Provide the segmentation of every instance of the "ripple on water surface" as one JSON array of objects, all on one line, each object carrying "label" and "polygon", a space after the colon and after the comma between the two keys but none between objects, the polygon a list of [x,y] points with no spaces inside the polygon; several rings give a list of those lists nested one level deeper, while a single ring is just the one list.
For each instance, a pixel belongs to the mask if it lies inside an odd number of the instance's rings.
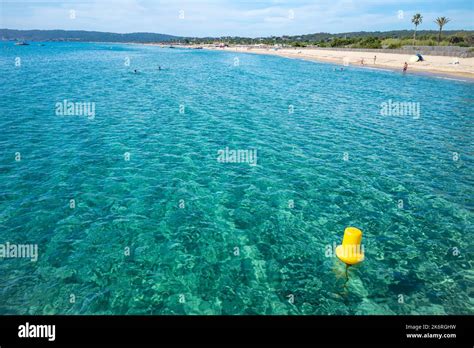
[{"label": "ripple on water surface", "polygon": [[[473,84],[381,71],[350,69],[335,72],[332,65],[257,55],[125,45],[54,43],[21,47],[4,42],[0,58],[2,95],[0,102],[0,243],[38,243],[39,261],[6,258],[0,261],[0,313],[9,314],[443,314],[472,314],[472,262],[468,257],[473,219],[472,159]],[[344,227],[354,225],[364,230],[365,263],[351,268],[346,286],[343,264],[326,254],[334,243],[340,243]],[[55,103],[65,100],[95,103],[95,118],[56,116]],[[226,149],[257,149],[257,165],[217,162],[218,150]],[[420,116],[381,116],[381,104],[390,102],[414,102],[420,105]],[[21,68],[13,65],[16,56],[23,58]],[[14,161],[18,151],[22,161]]]}]

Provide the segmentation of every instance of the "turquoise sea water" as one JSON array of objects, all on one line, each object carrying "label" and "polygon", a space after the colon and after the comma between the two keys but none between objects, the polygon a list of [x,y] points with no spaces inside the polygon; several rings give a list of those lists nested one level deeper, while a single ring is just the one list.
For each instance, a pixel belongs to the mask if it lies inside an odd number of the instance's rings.
[{"label": "turquoise sea water", "polygon": [[[348,67],[345,71],[334,71],[335,65],[258,55],[126,45],[63,43],[24,46],[2,43],[0,62],[0,243],[38,244],[38,261],[18,258],[0,258],[0,314],[473,314],[473,147],[474,84],[428,77]],[[333,244],[340,244],[345,226],[360,227],[367,260],[349,268],[347,283],[343,264],[329,254]],[[217,162],[218,150],[225,149],[257,150],[257,165]],[[66,101],[95,103],[95,117],[56,115],[56,103]],[[390,101],[420,103],[420,116],[381,116],[381,105]]]}]

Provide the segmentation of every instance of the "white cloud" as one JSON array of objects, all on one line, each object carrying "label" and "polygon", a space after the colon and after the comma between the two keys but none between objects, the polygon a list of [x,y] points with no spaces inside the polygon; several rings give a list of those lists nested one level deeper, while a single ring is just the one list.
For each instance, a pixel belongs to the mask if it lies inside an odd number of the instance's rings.
[{"label": "white cloud", "polygon": [[[428,0],[322,0],[315,1],[303,0],[288,1],[282,0],[239,1],[221,0],[180,1],[162,0],[155,1],[149,0],[87,0],[73,1],[49,0],[45,1],[33,0],[16,2],[2,0],[3,11],[0,27],[23,29],[60,29],[93,30],[119,32],[155,32],[187,36],[219,36],[223,35],[260,36],[325,32],[336,32],[405,29],[412,29],[409,17],[416,11],[421,11],[425,17],[425,22],[420,29],[436,29],[432,19],[440,15],[446,15],[452,19],[451,28],[473,29],[473,10],[450,8],[447,4],[441,14],[432,11]],[[399,8],[405,11],[405,19],[401,21],[397,16]],[[69,18],[69,10],[76,10],[76,19]],[[179,18],[180,10],[184,10],[184,19]],[[464,0],[450,0],[455,2],[464,4]],[[290,9],[295,17],[290,19]]]}]

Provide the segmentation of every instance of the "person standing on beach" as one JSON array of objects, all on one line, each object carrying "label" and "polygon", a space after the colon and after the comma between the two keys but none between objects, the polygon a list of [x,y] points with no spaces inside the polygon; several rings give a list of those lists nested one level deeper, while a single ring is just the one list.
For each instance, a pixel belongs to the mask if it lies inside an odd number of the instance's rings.
[{"label": "person standing on beach", "polygon": [[374,66],[376,63],[377,56],[375,54],[374,59]]},{"label": "person standing on beach", "polygon": [[406,61],[404,64],[403,72],[405,73],[407,71],[408,67],[408,65]]}]

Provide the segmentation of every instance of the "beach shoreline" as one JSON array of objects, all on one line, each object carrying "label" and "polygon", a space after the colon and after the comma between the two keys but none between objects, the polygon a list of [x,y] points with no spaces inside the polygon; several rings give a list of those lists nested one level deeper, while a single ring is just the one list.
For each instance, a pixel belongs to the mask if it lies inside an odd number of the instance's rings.
[{"label": "beach shoreline", "polygon": [[[249,46],[240,46],[218,47],[210,46],[202,46],[203,49],[229,52],[272,55],[288,58],[299,59],[318,62],[323,62],[354,67],[378,69],[387,69],[393,71],[403,71],[404,62],[408,62],[408,73],[412,72],[423,75],[438,76],[442,78],[462,78],[474,83],[474,58],[459,58],[443,56],[423,55],[424,61],[418,62],[409,62],[412,55],[406,54],[392,53],[380,52],[382,53],[351,51],[329,50],[324,50],[316,48],[282,48],[278,49]],[[195,48],[195,46],[177,46],[187,48]],[[361,63],[363,58],[364,64]]]}]

